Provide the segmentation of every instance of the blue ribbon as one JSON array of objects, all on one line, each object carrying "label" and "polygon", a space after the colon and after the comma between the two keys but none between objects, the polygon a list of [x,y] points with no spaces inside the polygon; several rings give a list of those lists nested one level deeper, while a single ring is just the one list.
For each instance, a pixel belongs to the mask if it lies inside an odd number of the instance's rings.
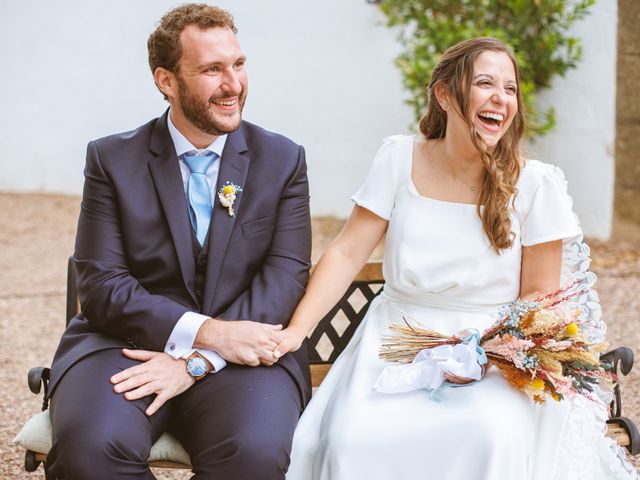
[{"label": "blue ribbon", "polygon": [[[482,366],[487,364],[488,360],[484,349],[479,345],[481,337],[480,332],[476,329],[466,329],[471,333],[465,337],[459,337],[462,344],[469,344],[474,337],[476,341],[476,351],[478,358],[478,363]],[[441,394],[444,389],[449,388],[465,387],[473,384],[480,380],[475,380],[466,384],[456,384],[445,380],[439,388],[429,391],[429,397],[436,402],[441,402]]]},{"label": "blue ribbon", "polygon": [[471,334],[461,339],[461,343],[468,344],[472,339],[476,338],[476,352],[478,356],[478,363],[481,365],[485,365],[488,361],[485,351],[480,345],[480,339],[481,341],[480,332],[476,329],[468,329]]}]

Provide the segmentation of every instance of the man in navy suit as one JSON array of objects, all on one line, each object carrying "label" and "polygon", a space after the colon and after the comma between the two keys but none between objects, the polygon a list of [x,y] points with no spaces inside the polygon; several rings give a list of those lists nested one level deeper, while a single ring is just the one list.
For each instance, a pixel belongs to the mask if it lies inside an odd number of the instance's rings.
[{"label": "man in navy suit", "polygon": [[295,424],[310,395],[309,374],[305,349],[285,356],[274,363],[273,351],[280,340],[279,334],[304,291],[310,265],[310,224],[304,148],[240,119],[247,92],[246,60],[238,43],[232,16],[223,10],[202,4],[188,4],[168,12],[148,40],[149,60],[156,84],[171,106],[165,114],[135,130],[95,140],[88,145],[84,190],[75,249],[81,312],[72,319],[61,340],[51,370],[51,411],[54,439],[47,470],[57,478],[78,479],[154,478],[146,462],[152,443],[166,430],[173,432],[191,456],[195,479],[284,479]]}]

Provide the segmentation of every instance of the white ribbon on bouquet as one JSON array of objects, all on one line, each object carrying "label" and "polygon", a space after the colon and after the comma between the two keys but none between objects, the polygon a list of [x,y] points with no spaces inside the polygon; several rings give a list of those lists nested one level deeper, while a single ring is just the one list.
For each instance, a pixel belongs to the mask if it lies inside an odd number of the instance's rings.
[{"label": "white ribbon on bouquet", "polygon": [[380,374],[373,387],[375,391],[386,394],[401,393],[422,389],[430,390],[432,398],[436,399],[437,391],[446,386],[464,386],[469,384],[454,384],[446,381],[445,373],[478,381],[482,378],[483,370],[482,365],[486,364],[487,359],[483,349],[478,345],[480,336],[479,332],[475,331],[463,339],[461,343],[453,345],[447,344],[421,350],[410,364],[399,364],[386,366]]}]

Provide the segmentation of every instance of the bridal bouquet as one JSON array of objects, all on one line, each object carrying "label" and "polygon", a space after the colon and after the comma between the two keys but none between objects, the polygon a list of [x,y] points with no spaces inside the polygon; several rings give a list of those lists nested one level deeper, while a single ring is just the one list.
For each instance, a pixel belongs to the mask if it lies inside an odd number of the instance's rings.
[{"label": "bridal bouquet", "polygon": [[579,310],[568,307],[567,300],[585,291],[569,292],[573,284],[532,301],[515,302],[501,311],[496,323],[481,335],[475,330],[466,330],[450,337],[428,329],[411,326],[405,318],[405,325],[395,323],[389,327],[395,333],[384,338],[379,357],[387,361],[411,365],[392,365],[385,368],[373,388],[382,393],[395,393],[423,388],[435,393],[446,384],[447,374],[478,380],[482,378],[483,366],[489,362],[497,367],[503,376],[516,388],[524,392],[536,402],[543,403],[549,398],[559,400],[577,394],[589,397],[601,379],[614,380],[614,375],[601,367],[598,356],[606,347],[606,342],[592,342],[588,324],[582,320]]}]

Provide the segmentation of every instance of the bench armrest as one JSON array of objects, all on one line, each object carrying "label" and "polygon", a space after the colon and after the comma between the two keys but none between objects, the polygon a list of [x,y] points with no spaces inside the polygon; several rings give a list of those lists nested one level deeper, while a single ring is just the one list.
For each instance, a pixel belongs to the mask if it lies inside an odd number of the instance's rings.
[{"label": "bench armrest", "polygon": [[42,386],[44,389],[42,411],[46,410],[48,407],[48,391],[49,385],[50,369],[46,367],[34,367],[29,370],[27,379],[30,391],[36,395],[40,393]]}]

